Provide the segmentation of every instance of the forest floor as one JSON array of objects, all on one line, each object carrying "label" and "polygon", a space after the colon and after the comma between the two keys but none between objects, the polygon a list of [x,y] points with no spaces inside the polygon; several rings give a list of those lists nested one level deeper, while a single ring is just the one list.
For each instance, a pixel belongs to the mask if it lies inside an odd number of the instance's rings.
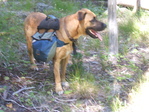
[{"label": "forest floor", "polygon": [[[5,112],[45,112],[68,112],[72,111],[77,112],[112,112],[110,105],[112,102],[114,95],[118,95],[122,101],[128,102],[128,98],[130,94],[130,90],[139,82],[143,74],[149,75],[148,72],[149,72],[148,63],[146,62],[142,63],[142,54],[146,57],[149,53],[149,49],[145,47],[136,47],[138,48],[133,48],[126,58],[120,59],[119,65],[107,65],[111,63],[106,62],[107,66],[103,67],[101,61],[93,55],[98,54],[98,52],[88,51],[90,53],[90,56],[83,55],[82,59],[83,63],[83,67],[85,68],[85,72],[92,74],[95,78],[95,83],[100,85],[100,89],[98,89],[97,93],[92,95],[93,94],[85,95],[86,94],[81,95],[72,91],[72,87],[68,90],[63,95],[59,96],[54,93],[54,84],[53,69],[52,71],[53,65],[50,65],[50,70],[43,68],[43,63],[37,64],[40,69],[39,71],[34,71],[29,69],[30,64],[27,62],[29,61],[26,50],[26,55],[23,54],[24,62],[18,64],[12,63],[6,69],[5,65],[1,65],[0,74],[1,74],[0,81],[1,101],[0,99],[1,109],[5,109]],[[71,71],[72,61],[70,60],[68,67],[67,72]],[[134,64],[136,65],[130,64],[130,60],[136,63]],[[71,76],[67,76],[68,80]],[[113,70],[108,71],[109,68]],[[122,75],[126,73],[128,75]],[[135,112],[140,112],[138,111],[132,111]],[[72,83],[69,81],[70,85]]]}]

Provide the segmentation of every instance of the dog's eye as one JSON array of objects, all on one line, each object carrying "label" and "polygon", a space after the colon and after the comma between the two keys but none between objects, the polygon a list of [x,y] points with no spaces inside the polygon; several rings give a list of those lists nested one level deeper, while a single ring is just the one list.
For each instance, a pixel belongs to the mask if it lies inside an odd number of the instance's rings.
[{"label": "dog's eye", "polygon": [[95,23],[97,21],[95,16],[90,22],[93,23]]}]

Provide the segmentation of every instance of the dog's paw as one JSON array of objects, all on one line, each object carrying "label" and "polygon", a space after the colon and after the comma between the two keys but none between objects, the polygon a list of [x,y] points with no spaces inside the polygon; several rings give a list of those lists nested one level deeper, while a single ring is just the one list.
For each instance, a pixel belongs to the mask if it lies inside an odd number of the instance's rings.
[{"label": "dog's paw", "polygon": [[62,95],[64,93],[63,89],[62,91],[59,91],[55,92],[59,95]]},{"label": "dog's paw", "polygon": [[49,70],[50,67],[48,66],[50,65],[44,62],[43,67],[43,69],[48,70]]},{"label": "dog's paw", "polygon": [[64,92],[62,88],[60,83],[56,84],[55,90],[58,95],[62,95]]},{"label": "dog's paw", "polygon": [[67,82],[62,82],[63,89],[64,88],[69,88],[69,83]]},{"label": "dog's paw", "polygon": [[31,68],[33,70],[39,71],[37,70],[39,70],[37,66],[35,65],[31,65],[30,69]]}]

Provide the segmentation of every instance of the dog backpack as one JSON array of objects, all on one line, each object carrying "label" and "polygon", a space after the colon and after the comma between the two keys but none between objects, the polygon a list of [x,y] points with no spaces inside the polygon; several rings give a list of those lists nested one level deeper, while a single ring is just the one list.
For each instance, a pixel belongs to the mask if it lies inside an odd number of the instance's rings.
[{"label": "dog backpack", "polygon": [[67,44],[57,38],[56,33],[54,32],[46,32],[50,29],[58,30],[59,28],[59,20],[55,17],[51,15],[49,16],[48,16],[42,21],[41,22],[38,27],[38,32],[41,29],[45,29],[45,32],[43,33],[36,32],[32,37],[33,39],[32,45],[33,49],[33,54],[35,59],[38,61],[48,62],[53,59],[53,58],[55,54],[57,46],[58,47],[62,47],[62,46]]},{"label": "dog backpack", "polygon": [[48,15],[45,19],[41,21],[41,22],[37,28],[38,30],[43,29],[45,29],[47,32],[49,29],[58,30],[59,30],[59,25],[60,27],[59,23],[59,19],[52,15]]}]

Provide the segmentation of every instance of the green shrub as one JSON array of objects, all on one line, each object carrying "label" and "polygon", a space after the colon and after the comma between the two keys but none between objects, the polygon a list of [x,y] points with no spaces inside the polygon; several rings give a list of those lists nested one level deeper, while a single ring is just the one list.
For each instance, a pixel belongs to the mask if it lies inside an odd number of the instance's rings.
[{"label": "green shrub", "polygon": [[124,41],[130,42],[129,41],[133,43],[137,42],[138,43],[143,43],[141,42],[145,43],[148,38],[149,32],[147,29],[148,26],[146,22],[147,18],[146,16],[140,17],[137,16],[132,14],[131,16],[127,16],[126,18],[121,18],[121,22],[119,24],[119,31],[120,35],[123,35]]}]

